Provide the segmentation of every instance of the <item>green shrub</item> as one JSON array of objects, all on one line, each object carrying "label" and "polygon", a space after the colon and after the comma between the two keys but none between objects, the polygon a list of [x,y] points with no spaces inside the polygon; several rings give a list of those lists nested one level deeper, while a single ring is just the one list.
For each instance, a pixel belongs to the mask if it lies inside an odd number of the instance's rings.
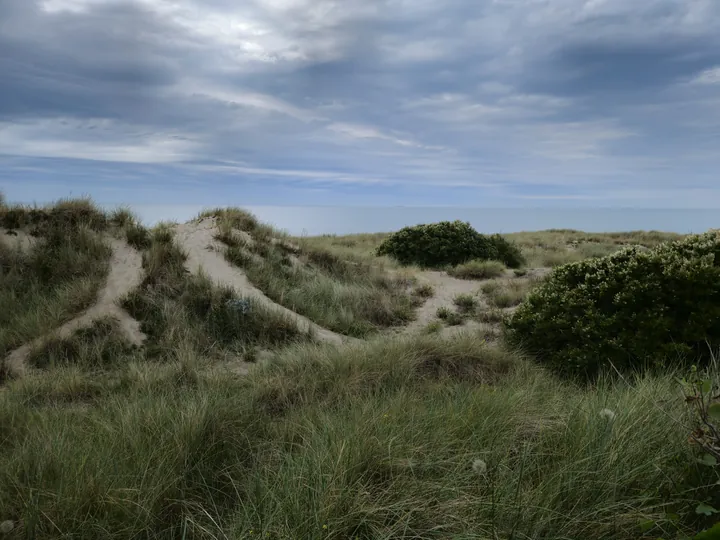
[{"label": "green shrub", "polygon": [[523,265],[526,262],[519,247],[513,243],[507,240],[497,233],[489,237],[490,241],[494,248],[497,254],[494,258],[502,262],[509,268],[517,268]]},{"label": "green shrub", "polygon": [[498,277],[503,275],[506,267],[501,261],[491,261],[473,260],[457,266],[448,270],[448,274],[454,277],[462,279],[485,279]]},{"label": "green shrub", "polygon": [[559,371],[575,375],[593,376],[602,368],[612,365],[618,370],[629,371],[656,365],[663,359],[691,358],[701,360],[709,358],[709,350],[720,345],[720,232],[710,232],[641,252],[634,248],[627,248],[606,257],[573,263],[555,269],[546,282],[539,286],[518,309],[506,326],[509,339],[535,354],[540,361]]},{"label": "green shrub", "polygon": [[519,248],[498,235],[486,236],[479,233],[468,223],[457,221],[451,222],[446,221],[432,224],[424,224],[405,228],[388,236],[378,248],[377,255],[387,255],[406,265],[415,264],[420,266],[437,268],[449,265],[454,266],[476,259],[481,260],[499,260],[511,267],[520,266],[522,259]]}]

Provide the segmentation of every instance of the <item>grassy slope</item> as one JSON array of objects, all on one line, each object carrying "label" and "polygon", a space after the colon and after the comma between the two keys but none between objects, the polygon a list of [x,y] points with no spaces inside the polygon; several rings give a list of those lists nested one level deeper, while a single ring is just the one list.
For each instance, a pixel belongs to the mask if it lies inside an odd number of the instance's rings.
[{"label": "grassy slope", "polygon": [[[363,257],[342,257],[328,249],[311,246],[302,241],[294,247],[287,242],[273,244],[270,240],[271,235],[277,236],[276,232],[263,228],[241,211],[227,210],[213,213],[219,220],[222,232],[218,238],[228,246],[226,254],[229,261],[243,269],[252,283],[273,300],[331,330],[355,337],[365,337],[383,328],[400,325],[413,319],[415,306],[421,301],[407,292],[410,282],[406,274],[392,275],[375,262]],[[253,235],[254,242],[249,243],[231,232],[233,228],[243,230]]]},{"label": "grassy slope", "polygon": [[15,206],[0,206],[0,227],[8,229],[27,227],[36,240],[31,250],[25,252],[0,243],[0,342],[0,357],[4,357],[11,350],[36,337],[41,336],[74,316],[92,304],[107,275],[111,251],[99,234],[108,230],[110,220],[87,201],[65,201],[46,208],[34,208]]},{"label": "grassy slope", "polygon": [[[163,227],[143,241],[147,280],[125,303],[150,335],[146,349],[127,350],[106,320],[62,343],[52,342],[32,360],[40,369],[23,379],[7,382],[0,392],[0,519],[18,524],[6,538],[453,538],[640,539],[640,522],[656,523],[645,538],[679,538],[701,527],[693,508],[708,497],[709,468],[697,464],[695,451],[687,442],[687,408],[671,375],[628,382],[607,380],[586,389],[556,379],[515,353],[486,345],[479,336],[464,334],[445,342],[435,336],[369,342],[339,350],[300,342],[307,339],[260,309],[253,323],[226,311],[227,292],[182,271],[183,256]],[[258,345],[277,347],[294,344],[244,378],[219,370],[216,356]],[[614,420],[600,413],[604,408],[616,412]]]},{"label": "grassy slope", "polygon": [[[142,328],[149,338],[147,345],[148,355],[162,359],[175,356],[178,349],[204,355],[240,354],[250,357],[256,347],[271,347],[309,339],[313,336],[302,334],[292,320],[266,308],[251,299],[240,299],[231,288],[217,287],[205,276],[187,274],[184,267],[186,257],[173,240],[173,233],[168,229],[160,226],[151,237],[143,257],[143,265],[146,272],[145,280],[139,289],[128,296],[124,303],[126,310],[141,323]],[[247,305],[243,308],[238,304],[240,300]]]}]

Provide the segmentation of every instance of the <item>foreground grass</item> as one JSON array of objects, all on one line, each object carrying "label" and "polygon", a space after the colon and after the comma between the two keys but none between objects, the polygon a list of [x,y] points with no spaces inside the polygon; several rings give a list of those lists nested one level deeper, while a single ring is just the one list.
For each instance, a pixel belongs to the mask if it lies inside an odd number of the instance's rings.
[{"label": "foreground grass", "polygon": [[687,442],[686,407],[671,377],[646,378],[630,383],[606,380],[593,388],[579,388],[560,382],[510,353],[484,345],[480,338],[466,333],[446,342],[433,337],[367,343],[341,351],[333,347],[298,345],[240,379],[207,371],[198,357],[164,364],[131,363],[99,382],[68,367],[11,383],[0,396],[0,519],[14,520],[18,537],[129,538],[542,538],[639,539],[641,522],[653,521],[653,537],[677,538],[700,528],[692,508],[705,497],[703,470]]},{"label": "foreground grass", "polygon": [[[252,283],[264,292],[269,298],[327,328],[340,333],[356,337],[365,337],[383,328],[404,324],[414,318],[414,309],[421,301],[424,290],[413,296],[408,290],[412,282],[406,275],[391,275],[380,266],[362,257],[345,258],[329,250],[304,244],[294,245],[286,239],[276,240],[277,235],[255,225],[239,211],[227,211],[223,213],[215,213],[220,222],[220,240],[227,244],[226,257],[230,262],[242,268]],[[253,235],[251,241],[238,236],[235,230],[241,227]]]},{"label": "foreground grass", "polygon": [[[694,493],[676,491],[686,480],[686,468],[693,460],[683,429],[668,418],[683,416],[682,399],[663,406],[668,395],[675,395],[670,379],[644,379],[631,386],[609,383],[589,391],[568,387],[521,364],[506,363],[511,359],[466,338],[451,345],[430,340],[408,346],[386,345],[369,348],[347,361],[334,354],[306,353],[299,358],[290,358],[266,372],[255,374],[269,389],[273,404],[284,416],[273,426],[276,436],[287,443],[290,450],[268,450],[263,465],[255,470],[254,481],[261,486],[256,496],[244,502],[233,535],[249,539],[249,529],[282,538],[422,538],[443,537],[484,538],[639,538],[639,520],[654,521],[656,533],[674,535],[673,512],[687,513]],[[602,415],[603,408],[616,412],[614,420]]]}]

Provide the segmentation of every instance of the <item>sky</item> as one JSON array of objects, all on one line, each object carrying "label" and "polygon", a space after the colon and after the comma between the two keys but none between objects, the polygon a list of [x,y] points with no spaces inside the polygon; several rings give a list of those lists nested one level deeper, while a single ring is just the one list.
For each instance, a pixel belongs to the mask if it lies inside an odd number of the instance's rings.
[{"label": "sky", "polygon": [[211,206],[457,206],[491,208],[718,208],[720,202],[720,2],[713,0],[183,0],[0,0],[0,188],[11,201],[44,202],[67,196],[89,195],[102,204],[125,204],[157,208]]}]

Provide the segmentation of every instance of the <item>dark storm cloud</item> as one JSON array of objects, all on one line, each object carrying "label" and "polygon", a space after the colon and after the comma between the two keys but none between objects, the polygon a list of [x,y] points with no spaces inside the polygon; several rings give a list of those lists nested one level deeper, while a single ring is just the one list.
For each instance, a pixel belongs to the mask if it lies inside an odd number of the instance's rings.
[{"label": "dark storm cloud", "polygon": [[549,75],[543,76],[531,73],[528,78],[531,82],[528,86],[538,91],[549,91],[560,95],[585,96],[600,100],[635,99],[645,99],[673,84],[687,80],[707,68],[720,64],[720,47],[715,38],[707,37],[706,39],[682,40],[652,44],[612,44],[584,43],[567,45],[549,57],[544,64]]},{"label": "dark storm cloud", "polygon": [[157,103],[156,89],[174,83],[181,66],[173,54],[172,40],[175,30],[160,20],[151,12],[135,4],[114,3],[95,7],[81,16],[73,13],[43,13],[35,2],[10,0],[4,8],[0,37],[0,71],[4,74],[0,86],[0,118],[10,119],[14,116],[69,115],[73,116],[121,118],[153,108]]}]

